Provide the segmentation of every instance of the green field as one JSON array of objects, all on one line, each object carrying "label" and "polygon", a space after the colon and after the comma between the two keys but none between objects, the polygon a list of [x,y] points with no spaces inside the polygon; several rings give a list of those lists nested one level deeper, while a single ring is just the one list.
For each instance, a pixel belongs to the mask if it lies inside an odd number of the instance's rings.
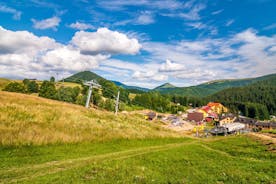
[{"label": "green field", "polygon": [[0,154],[0,182],[5,183],[111,183],[276,183],[276,157],[275,153],[267,151],[265,146],[249,137],[243,136],[233,137],[208,138],[207,139],[177,138],[141,139],[121,139],[103,142],[51,145],[37,146],[22,146],[18,147],[8,146],[1,147]]},{"label": "green field", "polygon": [[157,121],[146,121],[142,114],[132,113],[119,113],[117,117],[111,112],[94,109],[87,109],[81,106],[42,98],[36,96],[0,91],[0,183],[123,183],[239,183],[276,183],[276,162],[275,145],[269,140],[264,143],[246,135],[208,138],[199,139],[187,136],[186,132],[176,132],[165,128]]}]

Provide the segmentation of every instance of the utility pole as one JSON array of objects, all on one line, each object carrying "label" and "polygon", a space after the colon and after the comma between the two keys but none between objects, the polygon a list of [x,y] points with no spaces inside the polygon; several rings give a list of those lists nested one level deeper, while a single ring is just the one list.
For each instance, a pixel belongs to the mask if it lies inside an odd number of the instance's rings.
[{"label": "utility pole", "polygon": [[86,104],[85,107],[88,108],[89,108],[89,105],[92,92],[94,86],[94,88],[101,88],[101,85],[100,85],[92,80],[91,81],[85,82],[84,85],[89,86],[88,95],[86,100]]},{"label": "utility pole", "polygon": [[116,116],[118,112],[119,102],[120,91],[118,91],[116,102],[115,109],[115,114]]}]

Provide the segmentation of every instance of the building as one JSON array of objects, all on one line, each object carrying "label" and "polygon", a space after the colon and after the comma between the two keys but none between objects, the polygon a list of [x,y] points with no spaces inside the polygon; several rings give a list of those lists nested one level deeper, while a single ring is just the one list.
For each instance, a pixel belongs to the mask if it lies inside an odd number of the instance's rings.
[{"label": "building", "polygon": [[205,121],[208,122],[218,121],[218,115],[216,113],[212,112],[208,113],[207,117],[205,117]]},{"label": "building", "polygon": [[234,122],[236,119],[236,117],[224,117],[219,121],[219,125],[222,126],[226,124],[233,123],[234,123]]},{"label": "building", "polygon": [[223,113],[228,112],[228,109],[225,107],[220,103],[212,102],[210,102],[206,105],[210,107],[212,111],[218,114],[222,114]]},{"label": "building", "polygon": [[154,120],[157,116],[158,115],[154,112],[150,112],[146,114],[145,119],[148,120]]},{"label": "building", "polygon": [[201,112],[190,112],[192,113],[188,113],[188,115],[187,119],[190,121],[200,122],[201,121],[204,119],[204,114]]}]

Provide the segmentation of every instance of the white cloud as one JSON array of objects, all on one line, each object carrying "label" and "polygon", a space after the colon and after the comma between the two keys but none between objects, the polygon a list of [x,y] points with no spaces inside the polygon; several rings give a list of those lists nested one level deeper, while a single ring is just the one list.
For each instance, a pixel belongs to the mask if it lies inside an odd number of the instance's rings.
[{"label": "white cloud", "polygon": [[118,31],[112,31],[106,28],[100,28],[95,32],[86,32],[82,31],[76,32],[73,38],[72,39],[72,44],[80,48],[82,53],[89,54],[101,53],[118,54],[118,53],[125,54],[134,54],[138,53],[142,46],[139,43],[137,39],[132,38],[132,39],[128,38],[125,34],[117,32]]},{"label": "white cloud", "polygon": [[28,53],[34,55],[35,55],[38,50],[42,52],[47,50],[48,49],[52,49],[58,46],[59,44],[55,42],[56,41],[48,37],[42,36],[43,37],[38,37],[31,33],[27,31],[11,31],[7,30],[0,26],[0,54],[21,54]]},{"label": "white cloud", "polygon": [[141,81],[152,81],[150,80],[159,81],[164,81],[168,79],[168,76],[167,75],[159,74],[153,71],[142,72],[140,71],[135,71],[133,75],[132,76],[133,78],[138,80]]},{"label": "white cloud", "polygon": [[154,23],[155,21],[152,13],[148,11],[144,11],[146,12],[142,12],[141,15],[140,14],[136,20],[135,19],[135,24],[144,25],[146,25]]},{"label": "white cloud", "polygon": [[166,61],[166,62],[161,65],[159,71],[162,72],[170,72],[181,71],[185,69],[185,66],[184,66],[180,64],[171,62],[168,58]]},{"label": "white cloud", "polygon": [[13,14],[13,19],[18,20],[22,19],[21,18],[21,16],[22,12],[17,10],[13,8],[2,5],[0,5],[0,12],[6,13],[10,13]]},{"label": "white cloud", "polygon": [[215,15],[216,15],[221,13],[225,10],[221,9],[216,11],[215,11],[210,14]]},{"label": "white cloud", "polygon": [[269,47],[269,52],[275,52],[276,54],[276,45],[272,46],[270,49]]},{"label": "white cloud", "polygon": [[82,23],[77,21],[77,22],[71,24],[68,26],[74,29],[82,30],[95,29],[95,27],[93,25],[85,23]]},{"label": "white cloud", "polygon": [[181,13],[180,12],[179,17],[184,18],[188,20],[199,20],[200,18],[199,12],[204,9],[205,9],[206,6],[203,4],[196,4],[189,12],[185,13]]},{"label": "white cloud", "polygon": [[[12,31],[4,29],[0,25],[0,75],[10,77],[22,77],[41,78],[39,79],[47,78],[56,73],[64,73],[68,75],[79,71],[95,69],[99,67],[100,63],[109,59],[110,53],[105,53],[107,48],[98,49],[96,53],[83,54],[81,48],[71,44],[66,45],[56,42],[55,40],[48,37],[39,37],[27,31]],[[116,45],[112,47],[113,51],[127,53],[133,51],[131,50],[124,52],[122,45],[118,45],[119,49],[116,50]],[[131,40],[124,40],[126,36],[124,37],[122,33],[118,33],[120,36],[116,37],[118,42],[122,41],[123,43],[127,41],[133,41]],[[94,35],[94,38],[97,42],[103,38],[101,36],[107,37],[110,35],[107,34],[103,35]],[[112,38],[112,31],[109,31]],[[119,40],[122,35],[123,40]],[[134,65],[130,67],[136,66]]]},{"label": "white cloud", "polygon": [[48,71],[60,71],[73,72],[85,70],[92,69],[98,66],[99,62],[108,58],[110,56],[104,55],[84,55],[80,53],[80,50],[69,45],[67,46],[63,45],[48,37],[39,37],[27,31],[10,31],[0,27],[0,67],[1,75],[5,75],[21,77],[33,77],[33,76],[42,78],[51,75]]},{"label": "white cloud", "polygon": [[185,24],[196,29],[202,29],[207,28],[207,25],[201,22],[189,22]]},{"label": "white cloud", "polygon": [[31,20],[33,23],[33,27],[37,29],[50,29],[50,28],[54,30],[56,30],[59,25],[59,24],[61,21],[61,19],[59,17],[55,16],[52,17],[47,19],[46,19],[38,21],[39,20],[31,19]]},{"label": "white cloud", "polygon": [[79,71],[92,69],[97,71],[108,72],[110,79],[123,81],[127,84],[131,84],[135,83],[145,87],[153,87],[168,81],[179,85],[186,86],[217,79],[228,78],[241,78],[254,77],[276,72],[276,57],[275,50],[276,36],[260,36],[256,30],[248,29],[233,35],[226,38],[214,39],[209,38],[194,40],[185,40],[174,42],[163,43],[146,40],[143,43],[143,51],[148,53],[141,58],[141,62],[133,62],[130,60],[121,60],[112,58],[112,54],[122,53],[123,54],[133,54],[138,53],[141,48],[138,40],[129,38],[125,34],[103,28],[99,29],[95,32],[88,32],[80,31],[75,34],[70,43],[66,45],[59,43],[48,37],[39,37],[27,31],[11,31],[0,27],[0,76],[7,76],[41,78],[47,78],[57,72],[60,73],[64,72],[68,75]]},{"label": "white cloud", "polygon": [[242,32],[235,35],[234,39],[237,41],[252,42],[253,42],[257,40],[256,31],[252,29],[247,29],[247,30]]},{"label": "white cloud", "polygon": [[[149,42],[143,43],[143,49],[150,53],[150,57],[149,62],[159,63],[159,71],[154,75],[165,74],[169,77],[170,82],[180,83],[184,86],[188,84],[195,84],[213,80],[229,78],[240,78],[255,77],[276,72],[276,55],[274,52],[276,40],[276,36],[269,37],[267,36],[259,36],[256,31],[252,29],[248,29],[230,37],[221,39],[202,39],[194,41],[183,40],[179,42],[175,42],[167,44],[155,42]],[[175,62],[168,62],[164,63],[164,58],[169,58]]]},{"label": "white cloud", "polygon": [[102,61],[108,58],[108,56],[99,54],[97,55],[85,55],[81,54],[79,50],[71,47],[69,46],[65,46],[54,49],[48,52],[40,58],[41,62],[49,68],[53,70],[59,70],[74,71],[74,72],[94,69],[98,67],[100,61]]},{"label": "white cloud", "polygon": [[267,26],[262,29],[264,30],[269,30],[276,29],[276,23],[274,23],[272,24]]},{"label": "white cloud", "polygon": [[116,26],[123,26],[128,24],[139,25],[146,25],[155,23],[154,13],[150,11],[145,11],[141,12],[138,16],[137,14],[136,17],[120,21],[114,23],[113,25]]},{"label": "white cloud", "polygon": [[228,27],[234,23],[234,19],[231,19],[227,21],[225,25],[227,26],[225,27]]},{"label": "white cloud", "polygon": [[179,11],[167,13],[163,13],[162,15],[164,16],[173,17],[182,18],[187,20],[191,20],[195,21],[196,20],[200,20],[201,18],[200,14],[199,14],[204,8],[205,10],[206,5],[201,3],[195,4],[193,6],[194,1],[190,1],[193,2],[189,4],[191,4],[190,7],[180,11],[179,13]]},{"label": "white cloud", "polygon": [[126,8],[131,6],[134,7],[134,6],[139,7],[145,7],[153,9],[158,9],[163,10],[161,9],[169,10],[173,10],[178,9],[182,7],[182,3],[176,0],[154,0],[156,1],[148,0],[138,0],[140,1],[134,0],[112,0],[114,1],[106,0],[101,0],[97,3],[102,7],[109,10],[120,11]]}]

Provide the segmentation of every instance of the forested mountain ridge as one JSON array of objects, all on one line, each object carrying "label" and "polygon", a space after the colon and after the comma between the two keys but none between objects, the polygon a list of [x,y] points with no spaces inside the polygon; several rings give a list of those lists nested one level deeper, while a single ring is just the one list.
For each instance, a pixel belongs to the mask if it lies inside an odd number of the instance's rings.
[{"label": "forested mountain ridge", "polygon": [[147,92],[151,90],[150,89],[136,86],[132,86],[126,85],[120,82],[116,81],[111,81],[114,83],[118,86],[124,89],[127,89],[131,91],[138,90],[143,92]]},{"label": "forested mountain ridge", "polygon": [[179,95],[183,96],[187,96],[204,97],[228,88],[245,86],[251,84],[252,84],[258,81],[267,80],[276,76],[276,74],[271,74],[264,76],[255,78],[243,79],[239,79],[229,80],[231,79],[224,80],[220,80],[212,81],[195,86],[185,87],[164,88],[164,86],[161,90],[160,88],[155,88],[156,91],[158,91],[163,94]]},{"label": "forested mountain ridge", "polygon": [[[228,106],[234,110],[239,111],[244,115],[250,116],[250,113],[255,113],[258,117],[258,113],[257,111],[263,108],[259,105],[266,106],[267,110],[269,114],[276,114],[276,74],[268,76],[270,77],[265,77],[265,80],[255,82],[255,83],[242,87],[234,87],[223,90],[205,98],[211,101],[218,101],[223,103]],[[266,109],[262,110],[266,111]]]}]

